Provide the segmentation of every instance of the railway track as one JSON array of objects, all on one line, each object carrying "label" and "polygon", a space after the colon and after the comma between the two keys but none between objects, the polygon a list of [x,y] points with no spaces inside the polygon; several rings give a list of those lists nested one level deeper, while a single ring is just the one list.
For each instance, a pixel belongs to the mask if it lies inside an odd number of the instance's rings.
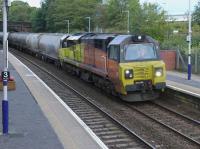
[{"label": "railway track", "polygon": [[181,117],[188,120],[189,121],[190,121],[198,125],[200,125],[200,121],[195,119],[183,114],[172,109],[162,104],[155,102],[151,102],[154,104],[170,112],[180,116]]},{"label": "railway track", "polygon": [[37,70],[37,75],[40,74],[39,76],[43,76],[42,78],[44,82],[48,84],[67,105],[81,118],[106,145],[110,148],[121,148],[125,149],[134,148],[156,148],[141,137],[135,133],[125,126],[120,122],[114,118],[109,114],[105,112],[97,105],[90,99],[89,99],[80,93],[75,89],[68,84],[67,84],[59,78],[37,64],[14,51],[11,52],[21,60],[26,61],[26,65],[28,62],[30,67],[31,64],[31,69]]},{"label": "railway track", "polygon": [[198,146],[200,146],[200,122],[189,117],[179,113],[162,105],[158,104],[154,102],[150,102],[147,104],[141,104],[133,105],[127,104],[128,107],[136,111],[150,119],[155,122],[163,126],[171,131],[176,133],[177,134],[178,134],[190,142],[191,142],[197,145]]},{"label": "railway track", "polygon": [[[186,133],[179,130],[179,127],[183,130],[183,128],[188,129],[182,125],[175,127],[172,127],[175,131],[168,128],[159,122],[160,116],[154,117],[151,115],[145,116],[150,113],[153,103],[145,103],[143,109],[142,104],[137,104],[127,105],[126,103],[119,101],[111,101],[112,99],[106,101],[106,102],[115,102],[116,106],[119,106],[119,109],[115,108],[119,116],[116,117],[115,114],[110,114],[108,108],[110,108],[110,111],[114,111],[115,105],[112,103],[112,107],[103,107],[106,105],[101,105],[97,104],[96,97],[86,96],[82,93],[78,93],[81,91],[74,90],[69,84],[69,87],[66,87],[67,84],[59,79],[61,81],[59,85],[54,82],[51,82],[52,78],[45,77],[45,74],[38,74],[38,64],[30,62],[24,57],[22,53],[18,54],[16,51],[14,54],[20,56],[22,61],[26,61],[25,63],[29,62],[28,66],[32,65],[39,76],[69,105],[72,109],[100,138],[109,148],[136,148],[134,147],[143,148],[199,148],[198,135],[198,133],[191,135],[189,133],[195,131],[189,131]],[[49,75],[59,82],[58,77],[54,75],[50,71]],[[70,87],[76,95],[72,94],[65,89]],[[170,117],[169,111],[163,112],[163,108],[160,107],[162,113],[169,113],[165,115]],[[96,105],[94,109],[90,109],[90,106],[94,107],[92,106]],[[186,121],[192,126],[191,121],[183,120]],[[177,129],[181,132],[180,134],[176,132]],[[98,111],[104,112],[100,115]],[[167,125],[166,121],[162,122]],[[187,136],[186,137],[181,134],[182,133]],[[137,110],[133,109],[133,105],[135,109],[138,108]],[[159,111],[155,112],[159,114]],[[177,140],[173,139],[177,137]],[[88,101],[90,103],[88,106]],[[140,120],[142,122],[140,125]],[[147,123],[146,125],[142,123]],[[31,56],[25,55],[29,57]],[[86,104],[87,106],[83,106]],[[158,106],[155,107],[159,108]],[[109,122],[112,121],[112,123]]]}]

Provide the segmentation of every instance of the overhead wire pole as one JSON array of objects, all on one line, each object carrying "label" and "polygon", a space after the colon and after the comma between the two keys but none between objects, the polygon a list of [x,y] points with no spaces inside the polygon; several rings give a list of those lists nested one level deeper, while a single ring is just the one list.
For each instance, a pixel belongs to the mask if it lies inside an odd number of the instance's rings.
[{"label": "overhead wire pole", "polygon": [[87,20],[88,18],[88,31],[90,34],[91,30],[91,17],[86,17]]},{"label": "overhead wire pole", "polygon": [[188,27],[188,43],[189,41],[188,48],[188,80],[191,80],[192,67],[191,62],[191,37],[192,39],[191,35],[192,37],[191,21],[191,0],[189,0],[189,13],[188,22],[189,20]]},{"label": "overhead wire pole", "polygon": [[68,35],[69,33],[69,20],[64,20],[66,21],[68,26],[67,25],[68,31]]},{"label": "overhead wire pole", "polygon": [[2,118],[3,130],[3,134],[8,134],[9,119],[8,100],[7,92],[8,86],[8,82],[10,75],[8,71],[8,44],[7,37],[8,39],[7,26],[7,9],[9,5],[10,7],[10,1],[8,0],[3,0],[3,65],[4,69],[2,73],[3,87],[3,92],[2,109]]},{"label": "overhead wire pole", "polygon": [[127,32],[129,35],[130,31],[130,11],[128,10],[122,12],[126,12],[127,14]]},{"label": "overhead wire pole", "polygon": [[169,39],[169,16],[168,7],[166,2],[161,3],[166,6],[166,12],[167,20],[166,18],[167,26],[167,39]]}]

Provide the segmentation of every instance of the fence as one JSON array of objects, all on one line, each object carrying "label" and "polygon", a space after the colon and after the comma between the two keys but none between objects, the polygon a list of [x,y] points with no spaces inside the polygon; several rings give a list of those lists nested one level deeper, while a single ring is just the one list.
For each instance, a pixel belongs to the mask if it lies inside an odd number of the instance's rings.
[{"label": "fence", "polygon": [[[172,70],[187,71],[188,59],[188,55],[186,53],[180,52],[180,50],[178,49],[176,50],[161,50],[160,55],[161,59],[165,62],[167,70]],[[198,49],[194,49],[191,55],[192,72],[195,73],[199,73],[200,75],[200,53]]]},{"label": "fence", "polygon": [[[192,72],[194,73],[198,73],[199,75],[200,71],[200,53],[198,52],[199,50],[197,49],[193,51],[191,55],[191,56]],[[180,61],[179,61],[177,69],[183,71],[187,71],[188,57],[188,55],[184,53],[180,53],[180,52],[178,49],[177,52],[178,50],[177,55],[178,57]]]}]

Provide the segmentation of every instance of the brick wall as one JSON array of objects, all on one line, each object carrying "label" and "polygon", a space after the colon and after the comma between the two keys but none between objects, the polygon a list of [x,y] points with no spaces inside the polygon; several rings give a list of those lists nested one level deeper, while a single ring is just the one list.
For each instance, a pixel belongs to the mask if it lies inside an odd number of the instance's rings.
[{"label": "brick wall", "polygon": [[163,61],[164,61],[166,65],[166,69],[169,70],[175,70],[176,66],[176,51],[174,50],[161,50],[160,52],[160,56]]}]

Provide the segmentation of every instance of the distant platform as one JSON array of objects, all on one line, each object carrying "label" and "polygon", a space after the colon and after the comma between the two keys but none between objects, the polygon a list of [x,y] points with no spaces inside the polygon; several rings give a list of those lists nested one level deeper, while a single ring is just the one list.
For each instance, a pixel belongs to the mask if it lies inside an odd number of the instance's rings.
[{"label": "distant platform", "polygon": [[167,86],[172,89],[177,90],[184,93],[195,96],[195,97],[200,98],[200,76],[192,74],[192,78],[191,80],[187,80],[187,73],[183,73],[175,71],[168,71],[167,74]]}]

